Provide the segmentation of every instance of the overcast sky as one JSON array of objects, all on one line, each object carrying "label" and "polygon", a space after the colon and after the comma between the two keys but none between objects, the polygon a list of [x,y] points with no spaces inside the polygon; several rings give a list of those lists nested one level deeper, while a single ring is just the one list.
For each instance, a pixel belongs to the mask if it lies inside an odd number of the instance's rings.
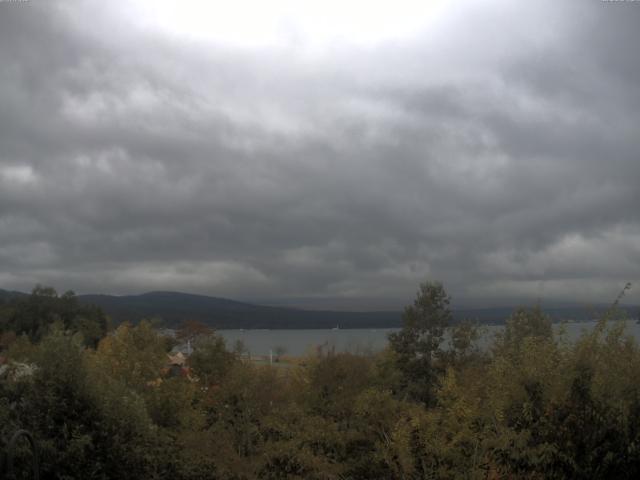
[{"label": "overcast sky", "polygon": [[440,279],[459,305],[511,304],[526,301],[596,302],[612,300],[627,280],[635,284],[626,301],[640,300],[640,3],[590,0],[364,1],[104,1],[0,1],[0,288],[28,290],[37,282],[78,292],[131,293],[167,289],[244,299],[304,299],[375,307],[400,305],[413,297],[421,280]]}]

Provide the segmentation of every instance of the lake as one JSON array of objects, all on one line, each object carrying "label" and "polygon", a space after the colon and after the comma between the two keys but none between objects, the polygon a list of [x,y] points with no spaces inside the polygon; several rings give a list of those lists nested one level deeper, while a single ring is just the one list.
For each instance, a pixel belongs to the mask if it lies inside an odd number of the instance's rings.
[{"label": "lake", "polygon": [[[385,348],[388,342],[387,338],[389,333],[399,330],[390,327],[389,329],[313,329],[297,330],[218,330],[219,334],[226,340],[228,348],[233,348],[234,343],[238,340],[242,340],[252,355],[269,355],[271,350],[275,351],[277,347],[283,347],[287,355],[300,356],[309,353],[315,353],[320,345],[326,351],[333,348],[337,352],[350,352],[355,353],[376,352]],[[591,330],[597,324],[593,322],[570,322],[553,325],[557,330],[562,325],[566,332],[567,337],[571,340],[577,339],[583,330]],[[482,326],[483,332],[480,343],[483,346],[488,346],[497,332],[504,328],[500,326]],[[640,341],[640,325],[629,320],[626,325],[626,332]]]}]

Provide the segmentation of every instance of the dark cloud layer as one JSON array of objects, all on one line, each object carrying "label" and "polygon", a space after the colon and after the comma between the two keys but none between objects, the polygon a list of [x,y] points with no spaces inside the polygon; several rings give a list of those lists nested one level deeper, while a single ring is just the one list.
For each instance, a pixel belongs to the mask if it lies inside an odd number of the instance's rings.
[{"label": "dark cloud layer", "polygon": [[392,306],[409,299],[422,279],[441,279],[461,303],[510,303],[540,297],[553,301],[607,301],[629,280],[638,284],[629,299],[639,301],[640,275],[640,57],[635,50],[640,39],[640,2],[532,2],[527,7],[500,1],[456,3],[436,28],[403,39],[368,45],[336,43],[312,55],[293,45],[247,48],[165,34],[136,23],[117,2],[31,2],[0,4],[0,288],[30,288],[36,281],[74,290],[125,293],[156,289],[182,290],[240,298],[378,298]]}]

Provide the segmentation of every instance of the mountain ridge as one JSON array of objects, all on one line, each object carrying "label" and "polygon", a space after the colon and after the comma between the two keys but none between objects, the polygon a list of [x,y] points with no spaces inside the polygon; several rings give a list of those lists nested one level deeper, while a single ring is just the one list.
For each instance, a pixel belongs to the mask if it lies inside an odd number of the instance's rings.
[{"label": "mountain ridge", "polygon": [[[117,324],[126,321],[137,322],[143,319],[157,319],[166,326],[175,327],[185,320],[196,320],[218,329],[298,329],[333,328],[337,326],[344,329],[361,328],[390,328],[402,326],[402,311],[360,311],[316,310],[268,305],[262,305],[218,297],[172,291],[150,291],[141,294],[131,295],[85,294],[77,296],[79,303],[98,305]],[[459,321],[464,319],[483,324],[502,324],[517,307],[486,307],[476,308],[453,309],[454,319]],[[585,321],[595,318],[608,309],[607,305],[599,304],[589,308],[583,306],[549,307],[541,307],[554,321],[570,320]],[[5,300],[28,295],[26,293],[0,289],[0,298]],[[621,307],[633,314],[640,311],[640,306],[631,305]]]}]

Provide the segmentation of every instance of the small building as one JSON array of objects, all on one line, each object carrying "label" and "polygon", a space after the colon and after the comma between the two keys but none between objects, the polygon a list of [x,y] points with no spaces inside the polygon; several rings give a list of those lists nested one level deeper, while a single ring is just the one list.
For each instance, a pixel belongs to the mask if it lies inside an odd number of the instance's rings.
[{"label": "small building", "polygon": [[189,376],[189,369],[186,364],[187,357],[181,352],[179,350],[176,354],[168,354],[167,376],[171,377],[184,376]]}]

